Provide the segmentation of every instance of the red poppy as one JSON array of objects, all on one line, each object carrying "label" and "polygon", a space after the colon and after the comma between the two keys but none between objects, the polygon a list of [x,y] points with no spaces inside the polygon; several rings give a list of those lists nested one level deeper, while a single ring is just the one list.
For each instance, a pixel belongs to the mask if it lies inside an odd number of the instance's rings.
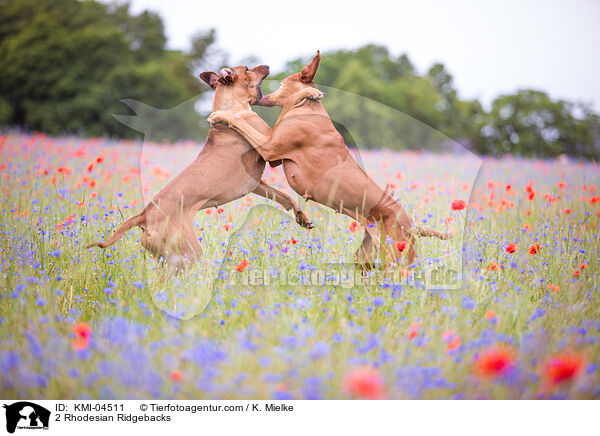
[{"label": "red poppy", "polygon": [[538,243],[536,243],[529,246],[529,254],[533,255],[538,254],[538,253],[540,249],[540,244]]},{"label": "red poppy", "polygon": [[465,201],[463,200],[457,199],[452,202],[451,207],[452,210],[461,210],[465,209],[467,205]]},{"label": "red poppy", "polygon": [[580,276],[580,271],[578,270],[574,270],[573,275],[574,278],[576,278]]},{"label": "red poppy", "polygon": [[222,214],[224,211],[224,209],[220,207],[217,209],[217,213]]},{"label": "red poppy", "polygon": [[590,198],[590,202],[591,204],[595,204],[599,202],[600,202],[600,196],[595,196]]},{"label": "red poppy", "polygon": [[244,259],[236,266],[236,270],[239,272],[243,272],[247,267],[249,263],[248,259]]},{"label": "red poppy", "polygon": [[409,333],[408,334],[408,338],[412,340],[413,339],[416,337],[420,325],[421,324],[417,322],[413,322],[410,327]]},{"label": "red poppy", "polygon": [[352,369],[348,372],[344,380],[344,386],[346,391],[355,396],[365,399],[378,399],[382,398],[384,384],[382,378],[378,372],[374,369],[366,367],[360,367]]},{"label": "red poppy", "polygon": [[91,336],[92,329],[90,325],[86,323],[77,323],[73,328],[73,333],[78,337],[86,339],[89,339]]},{"label": "red poppy", "polygon": [[547,362],[545,369],[545,375],[548,381],[553,385],[557,385],[575,378],[581,371],[584,363],[583,356],[573,353],[566,352],[555,356]]},{"label": "red poppy", "polygon": [[359,226],[359,224],[355,221],[353,221],[349,226],[349,231],[350,229],[351,233],[355,233]]},{"label": "red poppy", "polygon": [[398,251],[402,252],[406,249],[407,245],[407,242],[405,241],[400,241],[396,243],[396,247]]},{"label": "red poppy", "polygon": [[562,289],[558,286],[550,283],[550,284],[547,285],[547,288],[553,292],[560,292],[561,290]]},{"label": "red poppy", "polygon": [[83,350],[88,348],[90,341],[92,329],[87,323],[77,323],[73,328],[73,332],[76,336],[72,343],[74,350]]},{"label": "red poppy", "polygon": [[176,370],[173,370],[170,375],[172,380],[177,382],[182,380],[183,378],[183,376],[181,372]]},{"label": "red poppy", "polygon": [[502,269],[502,265],[498,262],[496,261],[492,261],[488,267],[488,270],[493,271],[497,270],[501,270]]},{"label": "red poppy", "polygon": [[516,243],[512,243],[511,241],[505,248],[506,252],[511,253],[511,254],[517,251],[518,247]]},{"label": "red poppy", "polygon": [[447,351],[449,351],[453,350],[457,348],[461,345],[461,340],[459,336],[457,335],[455,331],[451,330],[447,330],[443,333],[442,338],[442,339],[447,345]]},{"label": "red poppy", "polygon": [[493,346],[483,351],[475,363],[475,371],[480,377],[487,378],[491,378],[501,376],[511,369],[514,365],[514,353],[511,348],[502,346]]},{"label": "red poppy", "polygon": [[487,320],[491,320],[495,318],[496,316],[496,314],[494,310],[491,309],[487,310],[483,317]]},{"label": "red poppy", "polygon": [[584,263],[579,263],[579,268],[582,270],[586,268],[588,266]]}]

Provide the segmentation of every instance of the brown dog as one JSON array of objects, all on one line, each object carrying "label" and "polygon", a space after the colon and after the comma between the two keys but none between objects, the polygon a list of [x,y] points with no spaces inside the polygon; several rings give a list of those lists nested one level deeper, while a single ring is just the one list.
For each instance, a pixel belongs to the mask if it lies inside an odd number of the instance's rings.
[{"label": "brown dog", "polygon": [[[277,201],[287,210],[293,209],[298,223],[308,229],[314,226],[290,197],[266,184],[260,180],[266,163],[244,138],[234,131],[221,124],[211,128],[204,146],[194,162],[167,184],[139,214],[128,219],[106,241],[89,244],[86,248],[96,246],[105,248],[113,244],[135,225],[142,229],[141,241],[143,246],[158,258],[163,257],[169,266],[177,270],[183,269],[200,258],[202,250],[193,230],[193,218],[199,210],[224,204],[251,193]],[[269,73],[268,66],[262,65],[250,70],[243,66],[222,69],[219,75],[213,72],[203,72],[200,76],[215,92],[212,111],[225,110],[247,111],[262,99],[261,83]],[[270,127],[258,117],[253,122],[252,127],[266,134]]]},{"label": "brown dog", "polygon": [[282,161],[288,183],[298,193],[306,198],[330,207],[353,218],[365,226],[366,232],[361,246],[355,256],[360,264],[371,266],[382,241],[388,249],[381,251],[386,266],[404,256],[407,265],[413,264],[415,256],[414,240],[415,235],[449,239],[451,235],[415,226],[401,205],[377,185],[357,164],[320,101],[324,94],[314,87],[313,81],[322,56],[318,51],[313,60],[300,71],[285,78],[278,90],[262,98],[260,106],[283,106],[282,112],[268,135],[254,128],[258,115],[250,111],[215,111],[208,119],[211,125],[221,122],[226,123],[245,137],[267,161]]}]

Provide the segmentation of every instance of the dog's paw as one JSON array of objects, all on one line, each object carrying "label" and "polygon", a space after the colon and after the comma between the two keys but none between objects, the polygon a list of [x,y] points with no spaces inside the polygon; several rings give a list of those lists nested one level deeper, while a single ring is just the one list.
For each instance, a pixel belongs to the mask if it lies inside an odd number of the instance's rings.
[{"label": "dog's paw", "polygon": [[308,88],[306,92],[307,92],[306,98],[310,100],[320,100],[324,97],[325,93],[320,90],[316,88]]},{"label": "dog's paw", "polygon": [[229,125],[229,119],[224,111],[216,111],[212,113],[211,113],[207,119],[207,121],[211,127],[212,127],[219,123],[223,123]]},{"label": "dog's paw", "polygon": [[304,212],[300,210],[296,212],[296,222],[301,226],[307,229],[311,229],[315,227],[313,223],[310,220],[304,213]]}]

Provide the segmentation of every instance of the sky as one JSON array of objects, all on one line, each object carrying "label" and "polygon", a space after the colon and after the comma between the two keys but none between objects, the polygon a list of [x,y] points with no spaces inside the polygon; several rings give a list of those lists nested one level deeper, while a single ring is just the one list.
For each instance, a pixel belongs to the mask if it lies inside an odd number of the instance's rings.
[{"label": "sky", "polygon": [[278,2],[271,3],[233,0],[208,2],[196,0],[131,0],[133,13],[146,9],[158,12],[164,20],[169,48],[188,50],[192,34],[210,28],[217,29],[217,45],[229,54],[232,63],[254,56],[271,67],[273,73],[280,71],[288,60],[314,54],[318,48],[326,55],[326,51],[342,48],[351,49],[370,43],[386,45],[393,55],[406,53],[421,74],[435,62],[443,62],[452,75],[461,98],[479,98],[486,107],[499,95],[528,87],[548,92],[552,97],[591,104],[600,113],[600,2],[593,0],[553,1],[522,0],[482,1],[453,0],[449,1],[325,1],[314,3],[308,1]]}]

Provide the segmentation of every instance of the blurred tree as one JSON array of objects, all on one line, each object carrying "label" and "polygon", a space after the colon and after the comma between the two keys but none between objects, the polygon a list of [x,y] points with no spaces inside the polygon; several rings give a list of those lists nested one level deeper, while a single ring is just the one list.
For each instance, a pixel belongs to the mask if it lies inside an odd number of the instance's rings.
[{"label": "blurred tree", "polygon": [[[567,154],[589,158],[598,157],[598,149],[595,143],[598,137],[594,130],[594,119],[598,117],[587,107],[558,100],[554,101],[544,92],[532,90],[520,90],[516,94],[501,96],[494,101],[490,113],[485,116],[480,126],[480,134],[476,142],[476,148],[479,152],[497,155],[508,153],[530,156],[543,157]],[[575,117],[574,112],[580,112],[580,118]]]},{"label": "blurred tree", "polygon": [[[502,96],[495,101],[490,112],[486,113],[478,100],[460,100],[452,76],[442,63],[436,63],[422,76],[418,75],[407,56],[392,57],[385,47],[370,44],[354,50],[338,50],[325,53],[315,80],[316,86],[328,86],[365,97],[363,101],[345,93],[328,91],[324,104],[346,129],[343,135],[350,142],[349,131],[353,131],[354,139],[364,147],[385,147],[393,149],[435,149],[440,143],[440,132],[482,154],[496,154],[511,153],[529,156],[555,156],[562,153],[589,158],[599,156],[600,129],[599,118],[589,107],[550,99],[545,93],[533,91],[521,91],[513,95]],[[280,78],[300,70],[313,56],[289,61],[283,73],[275,77]],[[368,103],[369,99],[388,105],[390,111],[379,105]],[[271,123],[276,114],[265,113]],[[426,125],[415,122],[412,116]]]},{"label": "blurred tree", "polygon": [[[198,78],[193,77],[194,63],[201,59],[214,41],[214,31],[208,32],[209,37],[203,40],[203,51],[196,45],[190,53],[167,50],[163,23],[158,15],[145,11],[138,15],[130,14],[128,4],[107,5],[94,1],[60,0],[0,0],[0,7],[0,111],[0,122],[8,117],[8,123],[30,129],[46,131],[51,134],[76,133],[87,135],[111,135],[131,138],[135,133],[115,120],[111,115],[127,109],[118,100],[125,98],[136,99],[160,108],[172,107],[207,90]],[[191,111],[186,120],[165,124],[164,133],[155,137],[169,140],[199,136],[206,132],[205,124],[195,111]]]},{"label": "blurred tree", "polygon": [[[187,52],[167,50],[163,22],[157,14],[146,11],[133,16],[128,3],[105,4],[94,0],[0,0],[0,126],[13,125],[54,134],[75,133],[84,135],[130,137],[137,134],[112,118],[113,113],[132,112],[118,100],[133,99],[161,109],[168,109],[210,90],[196,76],[201,71],[227,64],[227,55],[215,47],[216,35],[213,29],[197,32]],[[487,114],[479,102],[459,99],[452,76],[442,63],[436,63],[423,75],[418,74],[407,55],[393,56],[385,46],[370,44],[353,50],[336,50],[325,54],[315,80],[318,86],[330,86],[325,103],[347,142],[371,148],[386,147],[393,149],[436,149],[446,135],[485,155],[510,153],[531,156],[553,156],[564,153],[587,158],[600,157],[600,123],[598,115],[586,106],[551,99],[543,92],[527,90],[497,98]],[[195,105],[186,104],[176,111],[161,111],[160,128],[154,129],[153,139],[202,138],[208,126],[195,110],[183,111]],[[310,60],[312,56],[290,61],[276,79],[298,71]],[[278,110],[257,108],[257,112],[272,124],[278,115]],[[266,93],[275,81],[266,81]]]}]

